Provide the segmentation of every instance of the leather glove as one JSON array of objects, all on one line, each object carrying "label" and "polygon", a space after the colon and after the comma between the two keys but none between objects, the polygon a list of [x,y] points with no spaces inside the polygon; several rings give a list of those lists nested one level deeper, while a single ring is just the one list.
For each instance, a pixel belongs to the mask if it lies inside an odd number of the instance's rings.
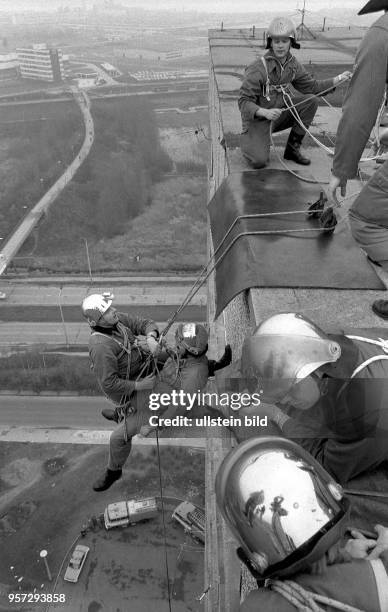
[{"label": "leather glove", "polygon": [[156,355],[159,350],[160,347],[158,342],[153,335],[147,335],[147,344],[148,348],[152,355]]}]

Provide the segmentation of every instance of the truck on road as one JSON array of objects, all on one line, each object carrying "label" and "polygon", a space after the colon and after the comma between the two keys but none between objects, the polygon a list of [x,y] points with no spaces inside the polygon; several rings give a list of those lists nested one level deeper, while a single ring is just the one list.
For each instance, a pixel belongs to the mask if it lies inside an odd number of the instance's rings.
[{"label": "truck on road", "polygon": [[104,523],[107,530],[120,526],[125,526],[153,518],[158,514],[157,502],[155,497],[151,497],[142,499],[116,502],[108,505],[104,513]]},{"label": "truck on road", "polygon": [[186,533],[189,533],[193,539],[204,544],[205,542],[205,515],[202,509],[199,508],[190,502],[184,501],[176,507],[172,515],[172,518],[182,525]]}]

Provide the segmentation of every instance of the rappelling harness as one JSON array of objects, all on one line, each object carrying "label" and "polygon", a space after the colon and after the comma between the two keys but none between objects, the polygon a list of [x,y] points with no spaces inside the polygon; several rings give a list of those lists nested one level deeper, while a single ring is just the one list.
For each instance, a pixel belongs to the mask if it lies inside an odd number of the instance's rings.
[{"label": "rappelling harness", "polygon": [[268,100],[266,101],[271,101],[270,93],[274,91],[278,93],[283,93],[284,88],[288,88],[289,84],[277,85],[271,83],[269,78],[269,74],[266,60],[264,55],[260,57],[263,64],[266,76],[266,81],[264,86],[262,90],[263,96]]},{"label": "rappelling harness", "polygon": [[[138,381],[146,369],[150,366],[150,362],[148,359],[148,354],[138,345],[137,340],[133,333],[129,334],[126,326],[119,322],[115,325],[120,333],[121,333],[123,340],[111,334],[106,334],[105,333],[93,330],[91,334],[93,336],[98,335],[112,340],[121,348],[121,352],[116,356],[119,361],[126,353],[128,357],[125,378],[127,381],[129,378],[132,359],[132,351],[136,350],[142,357],[147,356],[146,360],[136,378],[134,382]],[[115,410],[116,410],[119,422],[124,421],[126,424],[126,418],[130,415],[136,413],[136,407],[132,405],[130,398],[128,400],[128,396],[123,395],[119,402],[115,402],[107,395],[105,391],[101,388],[105,396],[109,401],[115,405]],[[124,430],[126,440],[127,442],[127,437],[126,426]]]}]

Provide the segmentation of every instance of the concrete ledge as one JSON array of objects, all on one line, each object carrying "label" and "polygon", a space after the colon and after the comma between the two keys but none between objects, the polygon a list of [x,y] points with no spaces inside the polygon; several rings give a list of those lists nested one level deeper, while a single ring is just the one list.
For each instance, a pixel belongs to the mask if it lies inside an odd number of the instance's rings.
[{"label": "concrete ledge", "polygon": [[[0,426],[0,438],[2,442],[20,442],[43,443],[59,443],[82,444],[99,444],[108,445],[110,435],[113,430],[82,430],[67,428],[50,428],[30,427]],[[159,446],[182,446],[190,448],[205,449],[205,438],[159,438]],[[156,446],[156,438],[143,438],[135,436],[132,443],[135,446]]]},{"label": "concrete ledge", "polygon": [[99,398],[102,396],[95,394],[97,395],[90,396],[90,394],[84,393],[77,391],[65,391],[43,390],[39,392],[32,390],[20,390],[0,389],[0,396],[28,396],[57,397],[94,397]]},{"label": "concrete ledge", "polygon": [[275,314],[283,312],[299,312],[310,318],[325,330],[338,330],[351,328],[382,327],[387,327],[387,323],[375,315],[371,309],[371,303],[376,299],[387,297],[385,292],[377,291],[310,289],[252,289],[249,293],[249,302],[252,319],[257,324],[263,320]]}]

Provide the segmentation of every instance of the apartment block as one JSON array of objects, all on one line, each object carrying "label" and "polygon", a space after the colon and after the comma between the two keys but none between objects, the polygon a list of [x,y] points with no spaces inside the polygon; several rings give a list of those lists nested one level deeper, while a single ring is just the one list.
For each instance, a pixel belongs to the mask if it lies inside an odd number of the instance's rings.
[{"label": "apartment block", "polygon": [[29,47],[18,48],[16,51],[20,65],[20,74],[22,78],[41,80],[51,82],[57,82],[62,81],[65,77],[65,73],[62,52],[60,49],[50,47],[44,43],[42,44],[35,44]]}]

